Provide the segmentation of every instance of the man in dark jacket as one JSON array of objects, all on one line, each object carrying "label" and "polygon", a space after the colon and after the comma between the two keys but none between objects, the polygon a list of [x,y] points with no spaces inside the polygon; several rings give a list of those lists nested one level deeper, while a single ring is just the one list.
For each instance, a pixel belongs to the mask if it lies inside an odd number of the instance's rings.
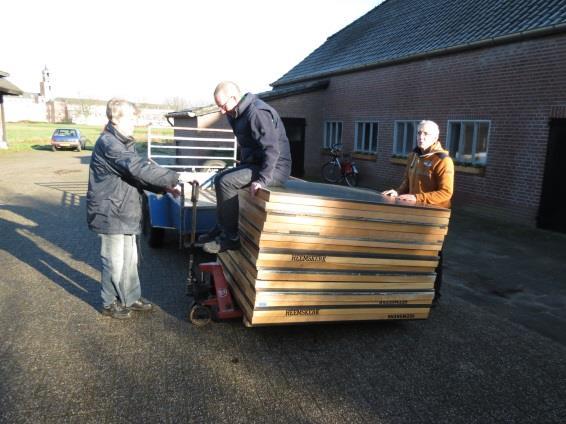
[{"label": "man in dark jacket", "polygon": [[217,225],[213,230],[199,238],[199,242],[204,243],[203,249],[211,254],[239,248],[238,221],[239,215],[237,190],[249,186],[252,196],[260,188],[285,184],[291,173],[291,161],[290,148],[283,123],[276,110],[251,93],[241,94],[239,87],[233,82],[226,81],[218,84],[214,93],[215,102],[221,112],[226,115],[237,139],[240,149],[240,162],[238,166],[219,173],[214,179],[217,202]]},{"label": "man in dark jacket", "polygon": [[158,192],[168,191],[175,195],[178,194],[177,184],[178,176],[176,172],[163,168],[151,163],[136,152],[133,134],[138,109],[133,103],[120,99],[112,99],[108,102],[106,111],[109,122],[95,144],[90,164],[87,198],[87,220],[89,229],[100,235],[101,243],[102,275],[102,286],[103,314],[115,318],[122,319],[131,317],[131,310],[142,311],[151,311],[152,305],[141,297],[141,290],[137,267],[138,259],[136,237],[141,231],[142,209],[142,189]]}]

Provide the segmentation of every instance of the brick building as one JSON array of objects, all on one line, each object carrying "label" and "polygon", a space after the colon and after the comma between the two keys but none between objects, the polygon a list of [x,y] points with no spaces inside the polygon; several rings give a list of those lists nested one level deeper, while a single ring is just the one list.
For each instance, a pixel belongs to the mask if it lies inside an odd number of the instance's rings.
[{"label": "brick building", "polygon": [[291,134],[295,175],[318,176],[323,162],[327,160],[327,149],[333,142],[342,142],[345,151],[353,151],[361,171],[361,184],[381,190],[397,186],[401,179],[407,155],[415,144],[416,123],[425,118],[439,123],[442,142],[456,162],[454,208],[469,208],[483,214],[566,232],[564,201],[566,190],[563,183],[558,188],[558,161],[566,151],[566,2],[545,0],[387,0],[325,41],[326,42],[274,83],[272,91],[261,93],[262,97],[278,110]]}]

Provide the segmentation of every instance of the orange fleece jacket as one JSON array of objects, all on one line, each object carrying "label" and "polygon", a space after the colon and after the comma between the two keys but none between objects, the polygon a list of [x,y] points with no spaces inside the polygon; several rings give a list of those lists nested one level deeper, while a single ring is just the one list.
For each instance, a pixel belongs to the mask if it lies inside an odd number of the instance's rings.
[{"label": "orange fleece jacket", "polygon": [[411,194],[415,195],[417,201],[442,207],[450,208],[454,185],[454,164],[447,151],[443,150],[439,140],[424,153],[420,154],[419,148],[409,154],[403,182],[397,189],[398,194]]}]

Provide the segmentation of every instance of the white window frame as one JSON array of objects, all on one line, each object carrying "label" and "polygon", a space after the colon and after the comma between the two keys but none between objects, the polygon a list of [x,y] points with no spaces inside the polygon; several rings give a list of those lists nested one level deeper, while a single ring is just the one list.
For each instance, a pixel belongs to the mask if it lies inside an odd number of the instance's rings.
[{"label": "white window frame", "polygon": [[[447,130],[446,149],[451,151],[452,133],[452,124],[460,124],[461,126],[459,142],[459,153],[461,153],[464,147],[463,138],[466,131],[462,131],[463,124],[467,124],[474,123],[472,146],[472,160],[463,160],[456,153],[453,158],[455,162],[465,165],[480,166],[486,166],[489,147],[489,143],[491,131],[491,120],[447,120]],[[486,151],[486,158],[483,162],[476,159],[477,155],[478,130],[480,124],[488,124]]]},{"label": "white window frame", "polygon": [[[420,120],[395,120],[394,123],[393,146],[393,156],[408,157],[408,154],[413,150],[416,145],[417,128]],[[397,145],[398,139],[398,124],[403,124],[405,127],[403,143],[403,147],[407,147],[407,153],[398,153]],[[413,129],[412,144],[411,146],[406,146],[408,142],[407,137],[406,125],[409,123],[413,123]]]},{"label": "white window frame", "polygon": [[[370,154],[376,154],[377,152],[379,140],[379,121],[375,120],[369,121],[354,121],[355,129],[355,152],[365,153]],[[365,149],[363,144],[365,139],[366,127],[369,123],[370,135],[369,134],[370,143],[370,149]],[[371,145],[373,137],[374,124],[376,125],[375,144],[375,148],[371,150]],[[362,131],[360,136],[359,132],[359,128],[358,130],[360,124],[362,124]]]},{"label": "white window frame", "polygon": [[[324,122],[323,148],[331,149],[334,144],[342,144],[343,125],[343,121],[331,121],[329,120]],[[329,126],[335,128],[331,128],[330,135],[328,135]]]}]

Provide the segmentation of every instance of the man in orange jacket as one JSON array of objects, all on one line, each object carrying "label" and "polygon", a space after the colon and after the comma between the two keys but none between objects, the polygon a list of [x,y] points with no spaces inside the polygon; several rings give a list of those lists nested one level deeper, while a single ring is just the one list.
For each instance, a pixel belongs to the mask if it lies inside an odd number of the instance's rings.
[{"label": "man in orange jacket", "polygon": [[[447,151],[443,149],[439,140],[439,127],[434,121],[420,121],[417,130],[417,146],[409,155],[403,181],[397,189],[385,190],[382,194],[398,198],[408,202],[420,202],[450,209],[454,183],[454,164]],[[440,296],[440,289],[442,281],[442,252],[439,252],[439,262],[436,272],[437,276],[434,284],[435,294],[433,303],[437,303]]]}]

